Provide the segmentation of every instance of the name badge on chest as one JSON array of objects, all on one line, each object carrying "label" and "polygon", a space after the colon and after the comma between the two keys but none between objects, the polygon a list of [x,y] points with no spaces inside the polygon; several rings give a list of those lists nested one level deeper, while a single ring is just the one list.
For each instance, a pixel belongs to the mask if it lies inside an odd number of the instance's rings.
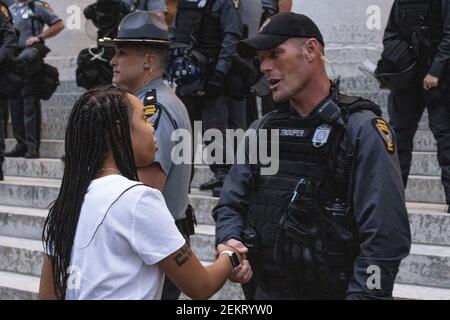
[{"label": "name badge on chest", "polygon": [[321,147],[326,144],[329,138],[332,128],[332,127],[326,124],[323,124],[317,128],[314,134],[312,141],[313,146],[318,148]]}]

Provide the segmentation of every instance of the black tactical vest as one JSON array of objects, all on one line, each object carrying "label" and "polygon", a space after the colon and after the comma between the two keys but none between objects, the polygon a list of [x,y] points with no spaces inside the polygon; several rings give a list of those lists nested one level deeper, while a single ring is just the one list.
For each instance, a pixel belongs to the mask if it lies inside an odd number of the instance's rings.
[{"label": "black tactical vest", "polygon": [[[261,129],[279,129],[279,172],[273,176],[261,176],[259,165],[253,166],[253,175],[248,220],[251,227],[257,232],[257,260],[251,265],[258,265],[256,278],[260,286],[270,292],[283,291],[293,298],[342,298],[352,274],[352,266],[359,244],[351,210],[347,205],[349,199],[350,179],[355,151],[349,137],[346,124],[349,114],[361,110],[371,110],[380,115],[379,108],[367,100],[339,95],[336,103],[328,104],[330,98],[323,103],[307,118],[303,118],[287,108],[273,112],[263,120]],[[313,215],[318,215],[319,211],[329,218],[339,224],[351,235],[345,242],[331,235],[322,245],[323,259],[327,260],[326,266],[327,270],[320,270],[323,282],[333,283],[331,288],[335,293],[319,292],[317,296],[312,296],[306,292],[299,293],[292,285],[296,280],[295,270],[312,271],[307,268],[302,268],[300,264],[306,264],[304,260],[283,268],[277,260],[275,251],[281,227],[280,222],[286,213],[294,194],[295,189],[302,200],[297,203],[300,209]],[[336,206],[349,209],[344,216],[333,217],[333,211]],[[305,288],[312,285],[306,281],[313,280],[315,275],[303,275],[309,278],[299,285]],[[319,283],[313,286],[319,287]]]},{"label": "black tactical vest", "polygon": [[194,49],[197,50],[210,59],[217,59],[220,51],[223,40],[223,36],[221,31],[220,20],[212,16],[212,8],[214,1],[209,0],[203,7],[199,8],[199,4],[206,2],[203,0],[192,1],[184,0],[180,0],[177,7],[175,41],[178,42],[188,44],[194,43]]},{"label": "black tactical vest", "polygon": [[398,0],[397,14],[399,23],[399,31],[402,39],[410,41],[415,28],[423,26],[429,28],[429,34],[432,45],[436,50],[443,37],[442,4],[442,0]]}]

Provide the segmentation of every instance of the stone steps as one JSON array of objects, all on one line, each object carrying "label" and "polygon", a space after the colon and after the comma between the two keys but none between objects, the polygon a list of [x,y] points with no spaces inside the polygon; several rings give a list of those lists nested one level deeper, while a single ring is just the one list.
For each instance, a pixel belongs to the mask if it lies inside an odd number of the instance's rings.
[{"label": "stone steps", "polygon": [[[397,280],[402,285],[413,285],[428,286],[432,285],[443,289],[450,290],[450,279],[448,276],[450,273],[450,247],[441,246],[419,245],[413,245],[411,249],[411,254],[402,262]],[[0,271],[23,275],[39,277],[41,272],[43,258],[41,241],[9,237],[0,236]],[[212,227],[208,227],[203,230],[199,228],[197,236],[194,236],[192,243],[193,250],[197,256],[204,264],[208,264],[211,259],[214,255],[214,247],[212,247],[205,241],[198,241],[198,238],[202,237],[211,232]],[[223,297],[224,294],[230,297],[238,297],[240,289],[236,284],[230,284],[221,290],[225,293],[216,295],[216,298]],[[208,256],[205,256],[206,252],[205,248],[209,248]],[[209,234],[210,239],[213,236]]]},{"label": "stone steps", "polygon": [[48,209],[41,209],[12,206],[0,205],[0,236],[19,237],[26,239],[40,240],[42,237],[42,232],[45,219],[48,214]]},{"label": "stone steps", "polygon": [[436,176],[426,176],[410,175],[408,180],[408,184],[405,192],[406,200],[409,201],[422,202],[426,203],[445,204],[445,198],[443,189],[440,177]]},{"label": "stone steps", "polygon": [[37,299],[37,295],[39,287],[40,278],[35,276],[26,275],[10,272],[0,271],[0,300],[32,300]]},{"label": "stone steps", "polygon": [[[60,159],[61,156],[65,154],[64,147],[64,140],[42,139],[40,145],[40,156],[43,158],[55,158]],[[16,140],[13,138],[7,138],[9,139],[5,139],[6,149],[8,151],[13,149],[16,144]]]},{"label": "stone steps", "polygon": [[3,170],[6,175],[13,176],[30,177],[35,178],[58,179],[62,179],[63,174],[64,170],[64,163],[60,159],[44,158],[35,159],[15,158],[11,158],[6,158],[3,166]]},{"label": "stone steps", "polygon": [[[39,288],[39,277],[0,271],[0,300],[32,300],[37,299],[37,295]],[[423,286],[411,285],[396,283],[394,287],[393,295],[397,299],[428,300],[448,300],[450,296],[450,289]],[[227,282],[223,289],[210,299],[225,300],[244,300],[243,294],[240,286],[229,282]],[[181,295],[181,299],[187,299],[185,295]]]},{"label": "stone steps", "polygon": [[[50,203],[56,199],[59,191],[60,180],[12,176],[6,176],[4,181],[0,182],[0,197],[3,201],[3,205],[13,205],[31,207],[43,209],[47,208]],[[407,201],[411,201],[429,203],[445,203],[444,195],[439,176],[410,176],[407,190],[406,191],[406,197]],[[217,198],[211,197],[209,192],[201,192],[195,189],[191,189],[191,198],[193,198],[193,204],[197,212],[206,212],[210,213],[217,204]]]},{"label": "stone steps", "polygon": [[450,289],[443,288],[439,288],[428,286],[423,286],[403,284],[398,283],[394,285],[393,296],[397,299],[404,300],[402,299],[415,300],[450,300]]},{"label": "stone steps", "polygon": [[[425,205],[421,203],[407,203],[411,228],[412,242],[419,244],[442,245],[450,246],[450,214],[444,213],[444,206],[438,206],[438,208],[431,208],[436,205]],[[0,205],[0,236],[8,236],[39,240],[41,239],[44,220],[48,213],[48,209],[41,209],[4,205]],[[210,210],[205,209],[203,210],[197,210],[196,215],[199,226],[198,234],[207,234],[212,232],[210,228],[215,225]],[[196,204],[201,203],[204,199],[213,198],[200,194],[190,194],[191,203]],[[194,207],[199,208],[199,206]]]}]

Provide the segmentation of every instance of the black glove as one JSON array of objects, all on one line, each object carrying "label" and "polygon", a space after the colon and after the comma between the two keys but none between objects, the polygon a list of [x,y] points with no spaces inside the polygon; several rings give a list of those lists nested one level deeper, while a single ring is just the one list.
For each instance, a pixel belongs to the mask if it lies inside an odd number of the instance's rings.
[{"label": "black glove", "polygon": [[208,79],[205,84],[204,91],[205,91],[205,95],[210,98],[215,98],[221,95],[222,95],[223,86],[224,82],[225,76],[222,72],[216,70],[213,75],[213,76]]}]

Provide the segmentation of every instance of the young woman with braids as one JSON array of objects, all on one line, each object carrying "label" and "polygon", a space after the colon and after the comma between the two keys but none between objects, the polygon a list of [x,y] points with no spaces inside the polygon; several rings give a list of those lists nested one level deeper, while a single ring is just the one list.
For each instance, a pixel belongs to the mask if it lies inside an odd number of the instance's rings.
[{"label": "young woman with braids", "polygon": [[87,92],[76,102],[70,116],[66,132],[66,163],[60,192],[50,211],[45,223],[43,238],[45,251],[39,294],[40,299],[160,299],[164,273],[188,296],[195,299],[206,299],[221,288],[230,274],[235,281],[244,282],[249,280],[251,274],[242,272],[232,248],[220,245],[216,262],[205,268],[194,255],[177,229],[160,192],[137,182],[136,167],[147,165],[153,161],[156,147],[153,135],[153,127],[145,121],[143,105],[137,98],[116,88],[103,88]]}]

